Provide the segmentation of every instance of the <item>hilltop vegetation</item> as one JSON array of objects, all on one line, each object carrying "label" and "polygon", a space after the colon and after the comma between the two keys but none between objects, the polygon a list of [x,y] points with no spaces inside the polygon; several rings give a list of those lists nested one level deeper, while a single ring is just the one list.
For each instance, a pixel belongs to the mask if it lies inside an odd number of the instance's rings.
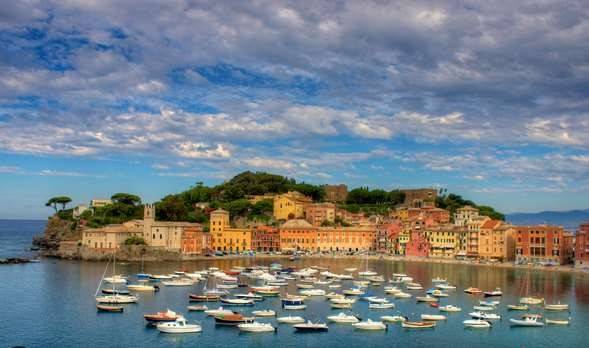
[{"label": "hilltop vegetation", "polygon": [[472,201],[463,199],[460,195],[455,194],[451,193],[446,193],[445,190],[441,189],[439,195],[436,199],[436,206],[440,208],[449,210],[452,217],[458,207],[459,208],[468,205],[479,209],[479,214],[484,216],[488,216],[493,219],[505,221],[505,217],[503,213],[498,212],[493,208],[489,206],[483,205],[478,205]]}]

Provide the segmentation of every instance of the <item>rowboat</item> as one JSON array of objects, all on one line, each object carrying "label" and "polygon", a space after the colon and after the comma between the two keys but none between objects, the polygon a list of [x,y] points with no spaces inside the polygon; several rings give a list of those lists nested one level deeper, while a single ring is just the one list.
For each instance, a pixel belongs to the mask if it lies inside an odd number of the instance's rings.
[{"label": "rowboat", "polygon": [[522,319],[516,319],[512,318],[509,320],[512,326],[538,327],[540,327],[544,326],[544,323],[539,320],[543,317],[541,315],[535,314],[528,314],[523,316],[522,315]]},{"label": "rowboat", "polygon": [[381,321],[373,321],[369,318],[368,320],[352,324],[352,325],[355,329],[362,330],[387,330],[387,325],[385,324]]},{"label": "rowboat", "polygon": [[545,319],[545,323],[547,324],[562,325],[569,325],[569,319],[564,320],[554,319]]},{"label": "rowboat", "polygon": [[503,293],[502,292],[500,288],[496,288],[495,290],[491,291],[486,291],[483,293],[485,297],[491,297],[502,296]]},{"label": "rowboat", "polygon": [[182,316],[177,313],[168,309],[168,310],[162,312],[158,312],[154,314],[146,314],[144,315],[144,319],[149,323],[167,322],[176,321],[176,319],[180,318]]},{"label": "rowboat", "polygon": [[237,325],[240,331],[247,332],[255,333],[270,332],[275,332],[276,329],[270,324],[268,323],[262,323],[254,321],[255,322],[249,323],[242,323]]},{"label": "rowboat", "polygon": [[338,323],[357,323],[361,320],[356,316],[352,315],[348,315],[342,312],[341,312],[337,315],[328,316],[327,319],[330,321]]},{"label": "rowboat", "polygon": [[433,321],[427,321],[413,322],[405,321],[401,323],[403,328],[413,329],[417,329],[434,328],[437,324]]},{"label": "rowboat", "polygon": [[507,305],[507,308],[510,310],[518,310],[525,311],[529,309],[529,306],[527,305]]},{"label": "rowboat", "polygon": [[556,311],[565,311],[569,309],[569,305],[567,304],[563,304],[557,303],[559,304],[545,304],[545,310]]},{"label": "rowboat", "polygon": [[252,314],[257,317],[272,317],[276,315],[276,312],[272,310],[266,309],[267,310],[262,310],[252,311]]},{"label": "rowboat", "polygon": [[461,310],[461,308],[453,305],[445,305],[447,306],[443,306],[439,307],[439,310],[442,312],[460,312]]},{"label": "rowboat", "polygon": [[446,316],[442,315],[430,314],[421,314],[421,318],[422,320],[433,321],[439,321],[446,320]]},{"label": "rowboat", "polygon": [[284,317],[278,317],[277,320],[278,323],[282,323],[293,324],[304,323],[305,321],[306,320],[302,317],[298,316],[286,316]]},{"label": "rowboat", "polygon": [[482,290],[472,287],[470,287],[466,289],[465,288],[464,292],[470,294],[481,294],[482,292]]},{"label": "rowboat", "polygon": [[233,298],[221,298],[221,302],[226,305],[233,306],[252,306],[256,303],[251,299]]},{"label": "rowboat", "polygon": [[489,328],[493,325],[488,321],[479,319],[470,319],[468,320],[464,320],[463,323],[465,327],[472,328]]},{"label": "rowboat", "polygon": [[309,321],[306,323],[296,324],[292,326],[299,332],[324,332],[328,331],[328,327],[327,324],[323,323],[312,323],[313,322]]},{"label": "rowboat", "polygon": [[244,317],[242,314],[236,313],[233,313],[229,314],[219,314],[214,316],[215,322],[218,325],[224,325],[235,326],[240,324],[249,322],[253,322],[253,318]]},{"label": "rowboat", "polygon": [[123,306],[110,305],[98,304],[96,306],[98,311],[104,312],[108,312],[119,313],[123,312],[124,308]]},{"label": "rowboat", "polygon": [[165,333],[194,333],[202,331],[202,326],[195,324],[188,324],[184,317],[180,317],[173,322],[166,322],[160,323],[156,326],[159,331]]},{"label": "rowboat", "polygon": [[201,295],[191,294],[189,296],[189,300],[192,302],[215,302],[219,300],[221,296],[216,294],[205,294]]}]

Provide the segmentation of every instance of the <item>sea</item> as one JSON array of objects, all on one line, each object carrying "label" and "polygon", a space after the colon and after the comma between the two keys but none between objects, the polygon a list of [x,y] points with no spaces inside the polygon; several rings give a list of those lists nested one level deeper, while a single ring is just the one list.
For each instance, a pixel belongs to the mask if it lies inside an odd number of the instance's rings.
[{"label": "sea", "polygon": [[[271,323],[279,329],[274,333],[240,333],[236,327],[216,326],[213,319],[200,312],[187,312],[188,294],[202,291],[203,282],[187,287],[162,287],[158,293],[140,293],[139,303],[126,305],[122,314],[96,312],[95,297],[103,273],[109,274],[113,269],[104,262],[89,262],[69,260],[43,259],[38,263],[0,266],[0,309],[4,317],[0,322],[0,347],[217,347],[221,348],[266,347],[320,347],[324,348],[383,347],[587,347],[589,322],[589,275],[524,269],[505,269],[458,264],[399,262],[378,260],[340,259],[328,256],[320,258],[304,258],[291,262],[286,259],[249,258],[241,259],[217,259],[189,262],[146,262],[142,271],[154,274],[167,274],[178,270],[193,271],[215,266],[226,271],[236,266],[268,265],[275,262],[299,268],[315,265],[328,268],[333,273],[345,273],[344,268],[371,269],[389,278],[395,273],[406,273],[427,288],[432,286],[431,280],[436,277],[444,278],[459,288],[441,301],[441,305],[452,304],[462,307],[462,312],[446,314],[448,319],[437,323],[436,328],[424,330],[403,329],[397,324],[390,324],[386,331],[369,332],[356,330],[348,324],[329,324],[329,332],[298,334],[289,324],[278,324],[275,318],[260,318],[259,321]],[[570,303],[570,312],[545,313],[541,306],[530,310],[550,318],[570,319],[570,325],[562,326],[553,325],[537,328],[511,327],[508,318],[518,318],[523,313],[507,311],[506,304],[516,304],[523,295],[543,296],[548,303]],[[34,235],[42,232],[45,221],[0,220],[0,258],[31,255],[27,250]],[[378,320],[381,315],[403,315],[416,321],[422,313],[438,313],[437,309],[416,301],[414,297],[423,295],[425,291],[413,291],[413,298],[403,300],[384,295],[382,286],[368,287],[368,294],[388,298],[395,303],[395,309],[370,310],[366,301],[358,300],[350,311],[364,319]],[[500,287],[504,294],[496,311],[503,319],[494,322],[491,329],[464,329],[462,322],[483,297],[467,294],[462,291],[471,285],[488,291]],[[307,309],[299,311],[283,311],[278,298],[268,298],[252,307],[232,307],[248,315],[252,310],[273,309],[280,315],[297,315],[316,322],[325,322],[327,317],[343,310],[332,310],[323,296],[306,299]],[[185,314],[187,320],[202,324],[202,334],[164,334],[145,324],[143,314],[169,309]],[[128,275],[131,282],[135,282],[134,275],[142,270],[141,262],[117,262],[116,272]],[[281,293],[297,293],[295,283],[291,280]],[[342,281],[342,289],[325,291],[340,291],[352,286],[351,281]],[[211,308],[218,308],[219,303],[206,303]],[[231,292],[245,292],[244,287]]]}]

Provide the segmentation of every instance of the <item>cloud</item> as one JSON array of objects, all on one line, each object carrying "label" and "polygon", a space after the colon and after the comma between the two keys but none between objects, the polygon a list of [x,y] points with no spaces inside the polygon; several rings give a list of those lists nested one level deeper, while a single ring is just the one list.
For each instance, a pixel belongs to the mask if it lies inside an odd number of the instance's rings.
[{"label": "cloud", "polygon": [[181,157],[201,159],[202,158],[210,159],[221,158],[227,158],[231,156],[231,152],[227,147],[227,145],[219,144],[212,146],[205,143],[182,142],[178,144],[173,147],[173,151]]}]

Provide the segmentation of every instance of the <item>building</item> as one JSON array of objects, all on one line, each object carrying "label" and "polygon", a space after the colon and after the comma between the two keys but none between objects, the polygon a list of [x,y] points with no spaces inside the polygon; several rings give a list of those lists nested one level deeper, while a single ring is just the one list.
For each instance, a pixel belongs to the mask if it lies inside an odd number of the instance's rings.
[{"label": "building", "polygon": [[429,257],[446,258],[455,258],[467,255],[466,254],[464,244],[465,237],[468,232],[465,228],[455,226],[451,224],[446,224],[442,225],[433,225],[425,228],[425,235],[430,246]]},{"label": "building", "polygon": [[575,243],[575,249],[574,253],[575,259],[575,267],[584,268],[589,268],[589,221],[581,224],[576,234]]},{"label": "building", "polygon": [[317,234],[318,228],[311,225],[310,223],[303,219],[292,219],[281,225],[279,230],[281,251],[313,251],[317,250]]},{"label": "building", "polygon": [[428,257],[429,255],[430,245],[428,241],[424,231],[416,225],[416,228],[412,229],[410,233],[409,241],[405,244],[405,256],[416,257]]},{"label": "building", "polygon": [[330,252],[351,252],[370,251],[375,249],[376,239],[376,228],[354,226],[352,227],[320,227],[317,231],[317,251]]},{"label": "building", "polygon": [[376,251],[383,253],[389,253],[396,254],[398,253],[398,249],[397,245],[399,236],[403,229],[403,223],[399,220],[394,220],[384,223],[378,224],[376,228],[376,243],[375,245]]},{"label": "building", "polygon": [[481,225],[478,238],[478,257],[482,259],[504,261],[513,261],[515,258],[515,230],[512,225],[506,224],[499,220],[488,219]]},{"label": "building", "polygon": [[368,220],[363,212],[354,213],[346,210],[344,209],[336,209],[335,213],[337,218],[346,223],[353,225],[362,225],[367,224]]},{"label": "building", "polygon": [[88,210],[88,206],[81,204],[82,205],[77,205],[77,206],[73,208],[72,213],[74,219],[79,219],[82,214],[87,210]]},{"label": "building", "polygon": [[252,250],[259,252],[276,252],[281,250],[280,243],[280,233],[278,229],[270,226],[261,225],[255,227],[252,231]]},{"label": "building", "polygon": [[132,221],[121,224],[108,225],[100,228],[95,228],[85,229],[82,233],[82,245],[87,248],[102,251],[114,251],[124,244],[127,239],[131,237],[143,237],[143,229],[141,225],[136,223],[136,221]]},{"label": "building", "polygon": [[273,201],[273,215],[276,220],[284,220],[304,218],[305,206],[312,203],[312,198],[306,196],[296,191],[291,191],[280,195],[274,196]]},{"label": "building", "polygon": [[564,264],[566,260],[566,243],[564,239],[564,231],[563,227],[546,225],[537,225],[535,226],[516,226],[515,230],[516,240],[516,263],[521,264],[533,263],[544,264],[555,264],[557,265]]},{"label": "building", "polygon": [[454,214],[454,224],[457,226],[466,226],[475,219],[479,217],[479,210],[471,206],[467,205],[461,208],[458,208]]},{"label": "building", "polygon": [[405,194],[405,197],[403,205],[406,207],[414,207],[418,208],[423,207],[435,207],[435,201],[437,197],[437,190],[430,188],[421,188],[419,189],[404,189],[400,190]]},{"label": "building", "polygon": [[155,206],[152,204],[144,204],[143,237],[147,245],[151,247],[159,247],[166,250],[177,251],[181,251],[182,247],[182,236],[185,228],[191,227],[196,228],[202,228],[202,224],[195,223],[170,221],[155,221]]},{"label": "building", "polygon": [[346,185],[344,184],[341,184],[337,185],[325,185],[323,186],[325,191],[325,200],[329,202],[345,202],[347,198],[348,193],[348,189]]},{"label": "building", "polygon": [[93,209],[104,207],[104,206],[112,204],[112,200],[108,199],[92,199],[90,202],[90,208]]},{"label": "building", "polygon": [[252,251],[252,230],[248,228],[231,228],[229,212],[222,209],[218,209],[210,213],[210,225],[209,229],[211,236],[211,248],[217,251],[228,252],[237,252]]},{"label": "building", "polygon": [[276,195],[277,194],[271,193],[267,193],[263,195],[247,195],[246,198],[251,204],[255,204],[261,201],[266,200],[273,200]]},{"label": "building", "polygon": [[204,232],[201,227],[186,227],[183,232],[181,246],[181,251],[183,254],[194,255],[200,255],[205,254],[209,252],[211,248],[211,237],[210,233]]},{"label": "building", "polygon": [[313,204],[309,204],[305,206],[305,219],[314,226],[319,227],[325,222],[333,223],[335,220],[336,212],[336,208],[335,204],[331,203],[315,203]]}]

